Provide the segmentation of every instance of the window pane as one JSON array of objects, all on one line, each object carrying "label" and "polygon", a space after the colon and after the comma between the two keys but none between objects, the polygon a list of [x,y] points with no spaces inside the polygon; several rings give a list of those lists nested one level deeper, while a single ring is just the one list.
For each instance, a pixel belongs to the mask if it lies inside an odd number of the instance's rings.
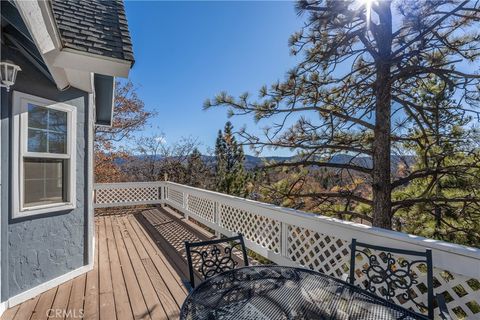
[{"label": "window pane", "polygon": [[31,152],[48,152],[48,139],[47,132],[43,130],[33,129],[29,128],[28,131],[28,151]]},{"label": "window pane", "polygon": [[67,160],[57,160],[30,158],[24,158],[24,206],[27,207],[48,204],[67,202],[66,189],[66,176]]},{"label": "window pane", "polygon": [[63,199],[63,186],[61,178],[60,180],[46,180],[46,189],[45,187],[46,193],[46,197],[49,199],[56,199],[60,202],[64,202]]},{"label": "window pane", "polygon": [[40,205],[50,203],[46,201],[44,194],[44,187],[43,181],[39,180],[32,180],[25,184],[24,207],[31,207],[36,205]]},{"label": "window pane", "polygon": [[65,134],[53,133],[48,133],[48,152],[52,153],[65,154],[66,152],[66,142],[67,136],[65,132]]},{"label": "window pane", "polygon": [[28,142],[27,144],[29,152],[55,153],[60,154],[66,154],[67,152],[66,144],[67,136],[67,112],[57,110],[49,108],[37,106],[30,104],[28,106]]},{"label": "window pane", "polygon": [[62,111],[57,110],[49,109],[49,115],[48,130],[53,131],[58,133],[62,133],[66,134],[67,130],[67,113]]},{"label": "window pane", "polygon": [[37,162],[38,161],[33,161],[33,159],[29,159],[25,158],[24,161],[24,178],[26,181],[29,180],[42,180],[45,174],[44,173],[44,168],[41,163]]},{"label": "window pane", "polygon": [[28,104],[28,127],[30,128],[47,129],[48,119],[48,109],[44,107],[37,106],[32,104]]}]

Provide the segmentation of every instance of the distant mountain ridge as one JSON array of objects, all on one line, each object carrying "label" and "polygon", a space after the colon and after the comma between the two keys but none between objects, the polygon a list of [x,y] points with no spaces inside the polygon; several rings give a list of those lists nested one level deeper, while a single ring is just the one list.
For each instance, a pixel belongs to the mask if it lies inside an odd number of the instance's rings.
[{"label": "distant mountain ridge", "polygon": [[[259,157],[250,155],[246,155],[244,164],[246,169],[249,170],[262,166],[266,162],[288,162],[295,159],[297,156],[273,156]],[[350,163],[368,168],[373,168],[373,161],[371,157],[355,157],[350,155],[344,154],[337,154],[328,162],[338,164],[343,164]],[[415,156],[409,155],[391,155],[392,165],[391,164],[392,170],[397,168],[399,164],[404,162],[411,166],[415,161]],[[215,164],[215,157],[213,156],[202,155],[202,160],[208,164],[213,165]],[[143,156],[136,156],[136,158],[141,159]],[[158,156],[158,160],[162,160],[162,157]],[[124,162],[118,162],[119,164]]]},{"label": "distant mountain ridge", "polygon": [[[370,157],[355,157],[350,155],[344,154],[340,154],[336,155],[329,160],[330,163],[340,164],[344,164],[349,163],[368,168],[373,168],[373,159]],[[278,161],[278,162],[294,160],[295,156],[289,157],[264,157],[246,156],[245,162],[245,166],[248,170],[262,165],[264,161]],[[391,164],[392,170],[397,168],[401,163],[405,163],[411,166],[415,161],[415,156],[409,155],[391,155]]]},{"label": "distant mountain ridge", "polygon": [[[332,163],[338,163],[342,164],[351,162],[353,164],[359,165],[364,167],[371,168],[373,167],[373,159],[370,157],[359,157],[355,158],[352,156],[344,154],[340,154],[333,157],[330,161]],[[411,165],[415,162],[415,156],[409,155],[391,155],[391,165],[392,169],[397,168],[399,164],[404,163]]]}]

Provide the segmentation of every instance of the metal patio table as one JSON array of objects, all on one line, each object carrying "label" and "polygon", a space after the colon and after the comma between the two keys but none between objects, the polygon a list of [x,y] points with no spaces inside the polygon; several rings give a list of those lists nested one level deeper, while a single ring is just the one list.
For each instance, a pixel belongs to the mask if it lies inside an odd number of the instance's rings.
[{"label": "metal patio table", "polygon": [[227,271],[206,280],[197,286],[186,299],[182,307],[180,319],[187,320],[214,319],[251,320],[312,319],[370,319],[374,320],[401,319],[425,319],[417,314],[385,300],[357,287],[330,276],[306,269],[280,266],[256,266],[245,267]]}]

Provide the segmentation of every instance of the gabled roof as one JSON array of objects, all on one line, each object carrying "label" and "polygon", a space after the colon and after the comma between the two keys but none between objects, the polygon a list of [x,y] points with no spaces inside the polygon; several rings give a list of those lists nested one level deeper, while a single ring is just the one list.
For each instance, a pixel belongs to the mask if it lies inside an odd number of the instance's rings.
[{"label": "gabled roof", "polygon": [[52,0],[51,2],[55,20],[58,28],[63,46],[71,49],[109,58],[115,58],[134,63],[133,48],[126,18],[124,5],[122,0]]}]

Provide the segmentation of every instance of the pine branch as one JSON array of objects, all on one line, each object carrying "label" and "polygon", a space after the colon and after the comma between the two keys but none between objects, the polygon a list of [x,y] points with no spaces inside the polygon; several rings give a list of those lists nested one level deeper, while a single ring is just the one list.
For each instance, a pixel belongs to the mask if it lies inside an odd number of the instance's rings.
[{"label": "pine branch", "polygon": [[465,197],[455,197],[451,198],[443,197],[434,197],[416,198],[400,200],[392,202],[392,206],[396,207],[396,211],[400,207],[408,207],[416,204],[425,203],[429,203],[433,204],[438,203],[468,203],[466,202],[475,203],[480,203],[480,198],[471,196]]},{"label": "pine branch", "polygon": [[407,184],[416,179],[424,178],[436,175],[443,174],[447,174],[464,173],[470,169],[480,169],[480,165],[475,165],[457,165],[423,169],[412,172],[407,176],[399,179],[391,183],[392,188],[396,188]]},{"label": "pine branch", "polygon": [[346,170],[351,170],[360,172],[368,174],[371,174],[372,169],[366,168],[361,166],[349,164],[335,163],[316,161],[308,160],[310,161],[281,162],[272,164],[265,165],[265,168],[289,167],[308,166],[322,167],[329,168],[334,168]]}]

